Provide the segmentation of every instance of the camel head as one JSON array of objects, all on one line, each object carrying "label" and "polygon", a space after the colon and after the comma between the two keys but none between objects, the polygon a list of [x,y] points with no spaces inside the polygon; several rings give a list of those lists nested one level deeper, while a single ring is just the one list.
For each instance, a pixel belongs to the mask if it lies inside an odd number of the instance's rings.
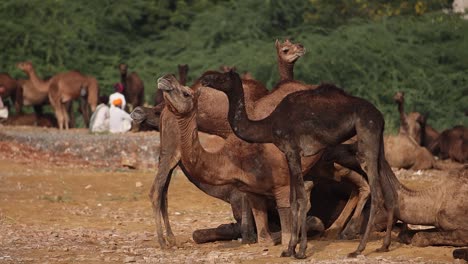
[{"label": "camel head", "polygon": [[170,111],[176,114],[181,115],[186,115],[192,113],[196,108],[200,90],[198,89],[193,90],[189,87],[181,85],[173,74],[166,74],[158,79],[158,89],[162,90],[164,99]]},{"label": "camel head", "polygon": [[236,67],[234,66],[223,65],[218,68],[223,72],[236,71]]},{"label": "camel head", "polygon": [[24,61],[26,62],[21,62],[17,63],[16,67],[26,73],[33,71],[33,66],[31,62],[30,61]]},{"label": "camel head", "polygon": [[147,116],[145,109],[142,107],[138,106],[131,112],[130,116],[133,120],[135,122],[138,124],[139,124],[146,120]]},{"label": "camel head", "polygon": [[118,67],[121,75],[127,75],[128,65],[127,65],[123,63],[120,63]]},{"label": "camel head", "polygon": [[234,85],[238,85],[242,86],[242,84],[241,80],[239,76],[236,72],[232,71],[228,71],[230,72],[221,73],[217,72],[211,72],[203,75],[200,80],[202,85],[204,86],[211,87],[217,90],[224,91],[222,92],[228,93],[233,90]]},{"label": "camel head", "polygon": [[178,64],[178,66],[179,72],[183,71],[184,72],[188,72],[189,69],[188,64]]},{"label": "camel head", "polygon": [[394,96],[394,101],[397,103],[403,103],[404,101],[404,92],[402,91],[398,91]]},{"label": "camel head", "polygon": [[293,43],[288,39],[287,39],[282,43],[278,40],[276,40],[275,44],[277,52],[277,56],[283,61],[289,63],[294,63],[301,57],[306,53],[306,49],[299,43]]}]

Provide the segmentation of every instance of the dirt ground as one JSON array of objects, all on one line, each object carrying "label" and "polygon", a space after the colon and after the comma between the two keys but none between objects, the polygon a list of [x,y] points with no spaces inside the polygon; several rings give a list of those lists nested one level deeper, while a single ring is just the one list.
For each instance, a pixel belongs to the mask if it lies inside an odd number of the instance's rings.
[{"label": "dirt ground", "polygon": [[[192,232],[199,228],[209,228],[233,221],[229,205],[203,193],[190,183],[180,171],[176,170],[169,191],[169,211],[172,227],[177,239],[177,247],[167,250],[161,250],[156,242],[153,215],[147,194],[155,174],[159,136],[156,132],[120,135],[91,135],[85,130],[79,129],[62,132],[52,129],[0,126],[0,263],[221,263],[408,263],[463,263],[452,259],[453,247],[433,247],[419,248],[401,244],[393,240],[390,252],[384,253],[374,252],[381,244],[381,233],[374,234],[363,255],[356,259],[349,259],[345,256],[357,247],[358,241],[338,241],[310,240],[307,253],[309,258],[301,261],[287,258],[279,258],[282,246],[243,245],[239,241],[219,242],[200,245],[194,243],[191,237]],[[402,181],[413,186],[418,186],[425,182],[431,182],[435,184],[448,174],[450,170],[432,170],[421,172],[400,170],[396,173]],[[442,165],[449,169],[461,167],[457,164],[446,162]],[[136,169],[125,167],[130,162]]]}]

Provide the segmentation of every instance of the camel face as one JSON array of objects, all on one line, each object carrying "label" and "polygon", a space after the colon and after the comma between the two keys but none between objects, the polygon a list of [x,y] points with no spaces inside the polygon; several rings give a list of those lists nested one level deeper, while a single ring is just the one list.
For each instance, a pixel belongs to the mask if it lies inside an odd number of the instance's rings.
[{"label": "camel face", "polygon": [[162,90],[165,102],[170,106],[169,109],[176,114],[183,115],[189,114],[195,110],[197,99],[198,101],[199,90],[193,91],[189,87],[181,85],[174,75],[168,74],[158,79],[158,89]]},{"label": "camel face", "polygon": [[127,75],[128,65],[121,63],[123,64],[119,64],[119,70],[122,76],[123,75]]},{"label": "camel face", "polygon": [[404,96],[404,92],[401,91],[397,92],[394,96],[394,101],[398,103],[402,103],[403,101]]},{"label": "camel face", "polygon": [[18,69],[22,70],[22,71],[27,73],[32,71],[32,69],[33,67],[31,62],[27,61],[25,62],[20,62],[16,65]]},{"label": "camel face", "polygon": [[277,55],[281,58],[281,60],[286,62],[289,63],[293,63],[295,62],[306,53],[306,49],[299,43],[294,44],[288,40],[286,40],[282,43],[281,43],[277,40],[275,44],[276,46],[277,51]]}]

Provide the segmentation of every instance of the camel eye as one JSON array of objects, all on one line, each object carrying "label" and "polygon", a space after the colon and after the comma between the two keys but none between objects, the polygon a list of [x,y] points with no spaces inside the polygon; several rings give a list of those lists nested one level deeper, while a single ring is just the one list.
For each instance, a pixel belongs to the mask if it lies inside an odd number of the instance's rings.
[{"label": "camel eye", "polygon": [[284,52],[282,53],[287,53],[289,50],[290,49],[286,48],[282,50]]},{"label": "camel eye", "polygon": [[185,97],[189,97],[191,95],[189,93],[185,92],[183,92],[183,96]]}]

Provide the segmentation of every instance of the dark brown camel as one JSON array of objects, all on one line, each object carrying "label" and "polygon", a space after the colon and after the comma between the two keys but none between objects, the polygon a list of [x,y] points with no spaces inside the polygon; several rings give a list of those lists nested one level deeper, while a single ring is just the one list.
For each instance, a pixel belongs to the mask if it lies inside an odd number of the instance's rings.
[{"label": "dark brown camel", "polygon": [[131,112],[135,107],[143,105],[144,101],[144,85],[142,81],[136,72],[131,72],[133,73],[128,74],[128,65],[123,63],[118,66],[121,78],[121,82],[124,86],[123,95],[125,96],[128,107]]},{"label": "dark brown camel", "polygon": [[438,138],[434,141],[430,147],[431,152],[443,159],[449,158],[455,161],[462,163],[468,162],[468,128],[460,125],[447,130],[443,131]]},{"label": "dark brown camel", "polygon": [[[6,102],[5,105],[9,108],[15,106],[16,113],[20,112],[17,103],[17,94],[16,96],[18,84],[17,82],[18,81],[13,78],[7,73],[0,73],[0,86],[4,87],[4,91],[0,94],[0,96],[3,100],[7,100],[10,99],[10,102]],[[8,110],[11,111],[11,109]]]},{"label": "dark brown camel", "polygon": [[[305,258],[305,252],[307,245],[305,225],[306,207],[307,202],[302,175],[301,156],[317,161],[326,147],[339,144],[355,135],[358,137],[359,160],[368,175],[371,193],[371,210],[366,231],[357,250],[349,255],[354,256],[361,253],[364,249],[374,221],[376,207],[379,200],[379,190],[383,189],[383,195],[386,207],[389,212],[387,227],[387,233],[381,250],[387,251],[390,244],[390,232],[392,225],[394,204],[397,198],[395,190],[389,189],[383,182],[388,181],[388,174],[393,174],[385,159],[383,141],[384,120],[382,114],[370,103],[366,100],[348,95],[343,91],[332,85],[323,85],[315,90],[296,92],[285,97],[271,115],[259,121],[253,121],[248,118],[244,101],[241,82],[237,73],[230,72],[222,74],[208,74],[201,79],[203,84],[225,92],[229,99],[229,112],[228,119],[236,135],[249,142],[268,143],[274,143],[286,156],[290,173],[291,198],[290,203],[292,213],[291,238],[287,251],[282,252],[282,256],[294,256],[298,258]],[[301,232],[299,253],[295,253],[299,228]]]}]

